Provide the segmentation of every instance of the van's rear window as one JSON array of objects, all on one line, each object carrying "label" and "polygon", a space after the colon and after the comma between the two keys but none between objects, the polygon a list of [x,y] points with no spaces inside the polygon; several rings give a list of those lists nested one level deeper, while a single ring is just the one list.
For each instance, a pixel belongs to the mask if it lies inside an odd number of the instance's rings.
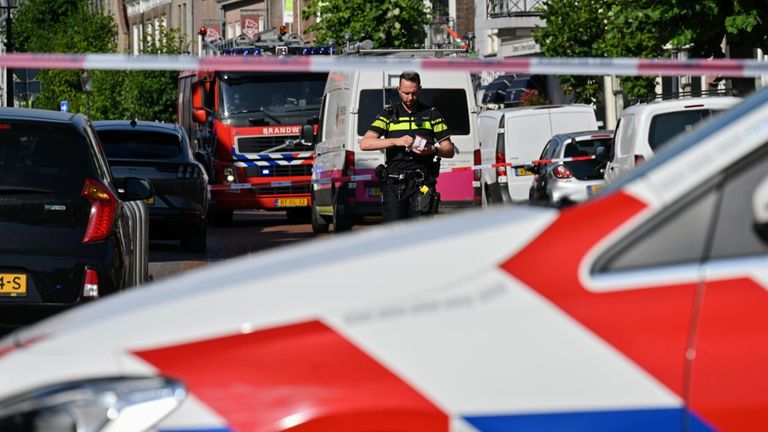
[{"label": "van's rear window", "polygon": [[[443,116],[451,135],[469,135],[470,131],[469,108],[467,104],[467,95],[463,89],[422,89],[419,95],[420,102],[435,107]],[[360,96],[358,120],[358,135],[362,136],[368,131],[376,116],[380,114],[385,105],[399,103],[400,99],[396,89],[387,89],[386,94],[381,90],[362,90]]]},{"label": "van's rear window", "polygon": [[85,177],[94,177],[95,169],[89,145],[85,136],[77,132],[73,127],[68,125],[48,124],[40,122],[11,122],[3,121],[4,126],[0,131],[0,190],[7,191],[16,188],[31,188],[49,191],[58,195],[75,196],[81,193]]},{"label": "van's rear window", "polygon": [[713,112],[709,109],[702,109],[700,110],[688,110],[656,115],[652,120],[649,133],[649,143],[651,148],[655,151],[664,144],[679,134],[692,129],[695,124],[707,117]]},{"label": "van's rear window", "polygon": [[162,159],[173,158],[181,154],[182,150],[181,141],[180,137],[176,134],[161,132],[133,131],[117,130],[100,130],[98,133],[99,139],[103,147],[108,159]]}]

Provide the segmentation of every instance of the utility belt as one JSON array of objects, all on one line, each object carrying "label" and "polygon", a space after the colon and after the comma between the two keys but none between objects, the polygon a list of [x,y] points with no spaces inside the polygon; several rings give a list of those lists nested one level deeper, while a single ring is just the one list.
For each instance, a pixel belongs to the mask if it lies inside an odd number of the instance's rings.
[{"label": "utility belt", "polygon": [[393,188],[393,190],[398,199],[404,199],[407,194],[411,193],[410,198],[412,208],[417,209],[420,214],[425,215],[437,213],[440,200],[440,195],[436,190],[436,186],[437,176],[431,176],[429,170],[416,169],[407,171],[395,172],[389,172],[386,166],[382,164],[376,167],[376,177],[381,181]]}]

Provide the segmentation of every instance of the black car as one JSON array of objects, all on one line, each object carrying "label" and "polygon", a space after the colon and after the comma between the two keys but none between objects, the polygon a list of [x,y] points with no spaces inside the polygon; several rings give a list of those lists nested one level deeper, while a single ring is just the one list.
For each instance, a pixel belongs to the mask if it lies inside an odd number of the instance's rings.
[{"label": "black car", "polygon": [[147,252],[147,212],[142,200],[152,197],[151,183],[147,179],[125,178],[124,192],[119,192],[113,181],[106,159],[92,126],[83,115],[31,109],[0,108],[0,248],[0,324],[15,325],[31,322],[83,301],[97,298],[146,281],[148,277]]},{"label": "black car", "polygon": [[108,120],[93,122],[98,134],[117,184],[119,188],[124,178],[135,176],[147,178],[153,183],[155,196],[148,201],[150,224],[150,239],[180,239],[183,248],[191,252],[202,253],[206,251],[207,237],[207,218],[209,199],[207,187],[208,179],[204,168],[195,158],[195,153],[185,132],[178,124],[130,120]]}]

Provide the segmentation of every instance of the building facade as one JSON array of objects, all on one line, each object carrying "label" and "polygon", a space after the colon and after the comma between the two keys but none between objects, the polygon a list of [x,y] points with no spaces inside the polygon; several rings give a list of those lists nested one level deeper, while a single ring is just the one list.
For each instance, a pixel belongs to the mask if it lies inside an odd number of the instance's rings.
[{"label": "building facade", "polygon": [[545,7],[545,0],[476,0],[475,9],[476,48],[480,57],[505,57],[533,55],[540,52],[540,47],[533,41],[532,32],[534,28],[546,26],[539,8]]}]

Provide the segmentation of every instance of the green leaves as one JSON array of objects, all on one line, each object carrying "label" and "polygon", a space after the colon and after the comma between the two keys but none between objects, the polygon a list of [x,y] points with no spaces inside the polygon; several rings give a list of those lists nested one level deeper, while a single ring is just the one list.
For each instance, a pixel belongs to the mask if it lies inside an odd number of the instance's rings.
[{"label": "green leaves", "polygon": [[[661,58],[670,56],[670,46],[679,49],[684,47],[692,58],[724,57],[721,44],[726,36],[733,57],[750,56],[754,48],[768,49],[768,11],[763,0],[734,0],[730,1],[710,0],[605,0],[580,1],[566,0],[548,0],[542,11],[548,27],[534,30],[534,38],[546,56],[567,56]],[[602,97],[598,86],[592,84],[597,78],[563,77],[563,84],[573,86],[573,92],[579,102],[592,102]],[[646,96],[654,92],[653,78],[622,78],[622,88],[630,99]]]},{"label": "green leaves", "polygon": [[[112,18],[90,12],[87,0],[27,0],[14,15],[13,35],[16,51],[35,52],[77,53],[96,52],[107,53],[116,51],[116,27]],[[91,119],[125,119],[135,114],[139,119],[171,122],[176,120],[175,106],[177,83],[177,72],[155,71],[92,71],[93,89],[90,95]],[[86,112],[87,94],[83,91],[80,79],[82,71],[64,70],[41,70],[39,76],[43,90],[31,105],[37,108],[58,110],[60,101],[67,100],[71,112]],[[178,31],[161,29],[157,38],[145,38],[144,43],[146,53],[163,54],[178,54],[184,51],[184,42]]]},{"label": "green leaves", "polygon": [[307,32],[317,32],[317,43],[324,44],[333,38],[338,45],[345,44],[345,34],[349,32],[351,41],[371,39],[375,47],[400,48],[411,48],[421,46],[426,36],[425,25],[431,21],[430,10],[421,0],[385,0],[381,2],[372,2],[365,0],[307,0],[301,14],[306,19],[314,16],[319,18],[318,22],[308,28]]}]

